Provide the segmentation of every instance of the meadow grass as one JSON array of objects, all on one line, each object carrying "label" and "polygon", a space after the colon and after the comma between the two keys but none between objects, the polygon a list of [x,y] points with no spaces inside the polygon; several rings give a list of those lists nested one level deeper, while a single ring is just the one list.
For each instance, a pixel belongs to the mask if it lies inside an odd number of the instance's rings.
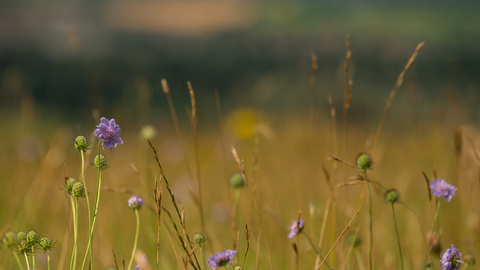
[{"label": "meadow grass", "polygon": [[[37,160],[24,161],[11,145],[0,145],[3,159],[0,168],[4,178],[1,198],[2,207],[0,228],[4,249],[0,254],[0,269],[67,269],[189,269],[204,270],[210,265],[241,269],[405,269],[439,268],[440,251],[448,249],[442,263],[455,263],[463,268],[475,268],[470,258],[478,257],[480,223],[478,213],[480,155],[477,150],[477,137],[474,127],[449,124],[443,119],[432,118],[410,123],[410,129],[398,131],[387,113],[423,43],[419,45],[395,83],[379,122],[375,119],[349,118],[349,107],[354,106],[353,83],[349,69],[352,54],[347,36],[341,133],[337,128],[336,106],[331,97],[321,103],[314,97],[328,95],[316,89],[317,58],[312,54],[312,74],[309,100],[304,113],[282,113],[276,122],[258,121],[252,125],[249,119],[239,118],[238,122],[228,123],[238,108],[224,110],[218,90],[214,96],[219,126],[204,129],[192,85],[188,83],[191,105],[187,112],[191,123],[179,121],[167,81],[162,79],[162,87],[169,105],[173,128],[167,128],[152,122],[158,133],[132,128],[122,130],[123,143],[113,143],[93,132],[99,122],[98,112],[90,126],[82,126],[79,134],[64,126],[43,132],[50,135],[39,140],[48,147]],[[436,186],[439,177],[458,187],[454,197],[441,193],[453,189]],[[72,149],[79,135],[86,136],[81,148]],[[19,114],[20,122],[34,121],[24,114]],[[8,137],[16,144],[21,142],[13,132]],[[393,187],[396,200],[385,199]],[[426,235],[437,235],[441,240],[427,239]],[[452,244],[463,254],[462,263]],[[118,124],[122,125],[121,117],[114,117]],[[430,177],[422,171],[435,171]],[[233,124],[242,132],[229,129]],[[192,171],[190,164],[195,164],[195,177]]]}]

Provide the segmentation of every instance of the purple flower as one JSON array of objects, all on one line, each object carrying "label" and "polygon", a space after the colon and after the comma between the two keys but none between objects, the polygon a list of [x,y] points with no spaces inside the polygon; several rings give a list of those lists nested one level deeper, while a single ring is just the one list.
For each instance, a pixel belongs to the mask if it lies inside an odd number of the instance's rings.
[{"label": "purple flower", "polygon": [[144,253],[142,256],[143,262],[139,261],[137,261],[138,265],[133,269],[136,270],[140,270],[142,269],[141,266],[146,266],[148,262],[147,261],[146,255]]},{"label": "purple flower", "polygon": [[302,230],[303,230],[305,221],[304,223],[303,217],[302,219],[300,216],[299,220],[292,220],[290,227],[290,232],[288,236],[288,238],[292,238],[299,234]]},{"label": "purple flower", "polygon": [[440,260],[439,261],[442,268],[440,269],[445,270],[456,270],[460,269],[461,263],[457,261],[462,261],[461,254],[462,253],[459,253],[457,248],[452,244],[450,249],[445,250],[440,256]]},{"label": "purple flower", "polygon": [[430,182],[430,186],[431,192],[435,197],[442,197],[448,202],[450,201],[455,194],[457,188],[449,183],[442,179],[438,178],[439,179]]},{"label": "purple flower", "polygon": [[211,256],[210,257],[206,262],[210,269],[216,269],[216,268],[225,266],[228,264],[232,264],[232,260],[235,255],[237,251],[233,250],[225,250],[225,252],[219,252]]},{"label": "purple flower", "polygon": [[128,202],[128,206],[134,210],[136,210],[140,208],[140,207],[144,205],[144,201],[137,195],[135,195],[130,198],[129,198]]},{"label": "purple flower", "polygon": [[94,134],[96,136],[102,141],[103,149],[106,147],[111,149],[111,151],[113,151],[113,147],[115,147],[119,144],[123,144],[122,140],[119,136],[121,135],[121,131],[120,126],[115,123],[115,119],[113,119],[109,120],[104,117],[100,118],[101,122],[98,126],[97,124],[97,129],[95,129]]}]

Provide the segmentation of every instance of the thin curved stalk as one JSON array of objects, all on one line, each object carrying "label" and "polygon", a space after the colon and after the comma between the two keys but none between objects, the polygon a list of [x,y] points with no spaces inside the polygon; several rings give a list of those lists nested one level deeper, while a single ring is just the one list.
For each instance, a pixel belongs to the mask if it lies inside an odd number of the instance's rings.
[{"label": "thin curved stalk", "polygon": [[130,261],[127,269],[131,269],[132,263],[133,265],[133,260],[135,253],[138,239],[139,231],[140,221],[138,211],[138,209],[133,210],[135,211],[137,221],[137,225],[135,239],[134,245]]}]

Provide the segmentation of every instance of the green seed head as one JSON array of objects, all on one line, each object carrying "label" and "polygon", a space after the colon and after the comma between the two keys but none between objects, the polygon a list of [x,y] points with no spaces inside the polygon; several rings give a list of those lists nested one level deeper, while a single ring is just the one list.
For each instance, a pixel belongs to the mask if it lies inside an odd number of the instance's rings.
[{"label": "green seed head", "polygon": [[4,235],[3,241],[3,245],[8,248],[12,248],[16,246],[18,242],[17,236],[14,232],[10,231]]},{"label": "green seed head", "polygon": [[72,189],[75,183],[77,182],[75,178],[67,178],[69,179],[65,179],[65,190],[69,195],[73,195],[73,191]]},{"label": "green seed head", "polygon": [[84,184],[80,182],[76,182],[73,186],[72,191],[73,189],[73,195],[76,197],[85,197]]},{"label": "green seed head", "polygon": [[244,269],[240,266],[238,265],[234,267],[234,270],[240,270]]},{"label": "green seed head", "polygon": [[74,142],[74,149],[79,152],[81,151],[86,152],[86,150],[91,149],[89,148],[90,144],[86,141],[88,140],[83,136],[77,136]]},{"label": "green seed head", "polygon": [[358,247],[361,243],[362,241],[359,235],[357,234],[350,234],[347,239],[347,241],[349,245],[353,245],[353,247]]},{"label": "green seed head", "polygon": [[385,201],[388,203],[394,203],[398,202],[399,198],[399,194],[396,190],[392,189],[392,190],[387,191],[385,195]]},{"label": "green seed head", "polygon": [[17,237],[18,243],[20,243],[22,245],[26,244],[27,238],[27,234],[25,232],[21,231],[17,233]]},{"label": "green seed head", "polygon": [[27,235],[27,244],[30,246],[32,246],[36,244],[37,242],[38,244],[39,238],[38,234],[34,231],[30,231]]},{"label": "green seed head", "polygon": [[363,153],[359,155],[357,159],[357,166],[360,170],[364,171],[371,168],[372,162],[372,161],[369,155]]},{"label": "green seed head", "polygon": [[194,243],[199,244],[203,243],[208,239],[206,238],[201,234],[199,233],[196,233],[195,235],[194,233],[193,239]]},{"label": "green seed head", "polygon": [[39,242],[41,248],[45,253],[48,249],[49,250],[53,249],[53,247],[55,243],[52,243],[50,239],[46,237],[43,237]]},{"label": "green seed head", "polygon": [[241,188],[245,186],[245,183],[242,174],[243,173],[237,172],[230,177],[230,184],[232,188]]},{"label": "green seed head", "polygon": [[94,159],[93,166],[102,170],[108,168],[106,159],[101,153],[100,155],[96,155]]}]

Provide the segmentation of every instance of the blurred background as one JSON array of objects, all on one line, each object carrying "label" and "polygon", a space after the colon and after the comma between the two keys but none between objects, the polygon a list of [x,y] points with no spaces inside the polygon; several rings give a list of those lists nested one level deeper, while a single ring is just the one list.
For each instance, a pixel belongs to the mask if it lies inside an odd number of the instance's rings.
[{"label": "blurred background", "polygon": [[[149,198],[158,170],[145,139],[149,137],[157,147],[167,175],[186,208],[193,234],[200,229],[196,207],[189,196],[188,187],[196,168],[192,129],[190,122],[191,108],[187,82],[191,82],[197,98],[200,169],[211,244],[218,251],[231,246],[230,220],[232,195],[226,180],[237,168],[228,149],[232,143],[246,163],[248,173],[253,174],[255,150],[258,146],[257,192],[262,195],[262,207],[278,214],[277,220],[263,213],[272,245],[276,267],[292,265],[291,247],[283,229],[302,210],[312,223],[308,230],[318,239],[324,208],[330,194],[321,166],[325,165],[335,182],[347,182],[357,171],[336,166],[325,158],[330,152],[352,162],[360,151],[369,149],[386,101],[396,79],[419,43],[426,42],[392,102],[374,160],[377,165],[375,177],[400,191],[417,214],[404,210],[398,215],[404,218],[402,230],[423,238],[417,216],[425,216],[423,231],[430,227],[431,215],[424,191],[423,169],[431,178],[434,168],[444,178],[470,192],[447,207],[465,216],[443,223],[446,243],[459,243],[465,253],[477,253],[477,241],[469,242],[464,239],[478,239],[478,162],[475,158],[480,94],[480,5],[475,1],[376,1],[199,1],[4,1],[0,2],[0,201],[0,233],[10,230],[34,230],[59,241],[52,261],[61,262],[69,215],[68,200],[62,191],[64,175],[80,177],[80,157],[70,147],[76,135],[84,135],[96,144],[92,135],[100,117],[115,118],[122,128],[125,144],[105,153],[111,168],[105,171],[105,187],[115,191],[123,189]],[[111,247],[119,254],[129,256],[135,224],[133,213],[127,212],[126,201],[130,195],[106,190],[102,195],[99,220],[98,267],[112,266]],[[343,134],[345,35],[350,35],[352,58],[349,77],[353,80],[353,101],[347,117],[348,133]],[[357,209],[360,186],[340,190],[345,198],[338,206],[339,224],[327,225],[339,232]],[[156,240],[156,216],[144,210],[146,231],[138,246],[153,260]],[[389,207],[382,204],[383,190],[377,189],[375,199],[380,205],[375,211],[387,221],[376,232],[379,238],[394,240]],[[394,242],[381,242],[377,249],[378,266],[395,269],[397,251]],[[182,132],[186,158],[178,141],[161,81],[167,79]],[[178,262],[169,243],[162,244],[163,266],[174,270]],[[256,213],[245,191],[242,221],[250,220],[255,231]],[[406,245],[411,265],[417,265],[424,246],[419,242]],[[310,87],[312,53],[318,58],[317,83],[313,100]],[[3,251],[0,255],[0,268],[11,269],[16,262]],[[306,240],[300,247],[305,252],[304,267],[314,264]],[[88,166],[89,191],[94,192],[96,170]],[[332,124],[328,95],[337,111],[335,130]],[[310,104],[313,108],[312,129],[307,131]],[[267,267],[266,255],[262,246],[260,267]],[[133,168],[137,169],[147,185],[145,190]],[[325,240],[328,248],[336,238],[332,236]],[[132,216],[120,226],[116,226],[124,216]],[[254,246],[249,262],[255,265]],[[216,103],[215,88],[221,102]]]}]

